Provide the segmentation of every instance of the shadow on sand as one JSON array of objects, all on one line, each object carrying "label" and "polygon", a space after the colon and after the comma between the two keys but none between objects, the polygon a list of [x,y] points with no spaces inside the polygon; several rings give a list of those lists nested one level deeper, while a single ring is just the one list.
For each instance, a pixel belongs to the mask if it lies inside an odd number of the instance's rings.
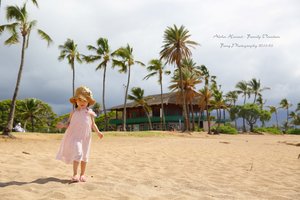
[{"label": "shadow on sand", "polygon": [[49,177],[47,178],[40,178],[30,182],[22,182],[16,181],[4,182],[0,182],[0,188],[10,186],[20,186],[34,183],[39,184],[46,184],[50,182],[55,182],[63,184],[69,184],[71,183],[70,180],[54,178],[55,177]]}]

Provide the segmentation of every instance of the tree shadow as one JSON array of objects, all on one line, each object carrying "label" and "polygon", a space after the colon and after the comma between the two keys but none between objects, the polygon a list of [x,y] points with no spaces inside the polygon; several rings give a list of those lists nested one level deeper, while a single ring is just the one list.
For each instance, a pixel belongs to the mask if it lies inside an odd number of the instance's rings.
[{"label": "tree shadow", "polygon": [[50,182],[55,182],[63,184],[69,184],[71,183],[70,180],[64,179],[60,179],[52,177],[47,177],[49,178],[40,178],[30,182],[11,181],[9,182],[0,182],[0,189],[1,187],[14,186],[20,186],[34,183],[39,184],[46,184]]}]

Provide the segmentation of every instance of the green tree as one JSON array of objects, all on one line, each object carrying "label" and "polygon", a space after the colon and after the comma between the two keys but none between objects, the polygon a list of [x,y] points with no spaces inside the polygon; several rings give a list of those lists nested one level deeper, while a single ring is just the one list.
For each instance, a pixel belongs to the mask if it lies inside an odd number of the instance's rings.
[{"label": "green tree", "polygon": [[77,63],[82,63],[82,58],[81,60],[82,55],[79,52],[77,48],[77,44],[75,44],[73,40],[69,39],[67,39],[67,40],[63,45],[59,45],[60,53],[58,60],[61,61],[65,59],[67,59],[68,63],[71,67],[73,75],[72,78],[72,94],[74,97],[75,89],[75,61],[79,62]]},{"label": "green tree", "polygon": [[179,69],[179,73],[181,84],[180,91],[181,89],[181,94],[183,101],[183,113],[185,124],[184,130],[183,131],[187,130],[188,126],[188,116],[186,108],[185,93],[183,86],[183,79],[181,69],[182,59],[190,57],[192,54],[190,48],[195,46],[199,44],[191,40],[190,39],[190,35],[188,30],[183,26],[182,26],[178,28],[175,24],[173,27],[169,27],[165,30],[164,35],[163,48],[160,53],[161,59],[165,59],[167,63],[172,64],[176,64],[178,71]]},{"label": "green tree", "polygon": [[261,110],[260,113],[260,118],[259,118],[262,123],[262,127],[265,127],[265,122],[270,120],[271,118],[271,112],[267,110]]},{"label": "green tree", "polygon": [[160,86],[161,94],[161,114],[162,112],[161,119],[161,124],[162,130],[164,130],[166,129],[165,118],[163,102],[163,74],[168,75],[170,74],[170,71],[166,69],[165,65],[163,65],[162,61],[158,59],[151,59],[149,63],[147,69],[149,73],[143,78],[145,79],[149,79],[149,78],[154,76],[158,76],[158,82]]},{"label": "green tree", "polygon": [[150,114],[149,115],[151,109],[148,105],[146,99],[144,97],[144,90],[139,87],[133,87],[131,90],[131,94],[128,95],[128,99],[133,101],[137,104],[141,106],[142,106],[143,109],[148,119],[148,123],[149,123],[150,130],[152,130],[152,125],[151,121]]},{"label": "green tree", "polygon": [[113,59],[113,67],[117,66],[120,67],[119,72],[122,73],[127,73],[128,71],[128,75],[126,88],[124,101],[123,118],[123,130],[126,131],[126,105],[128,93],[128,90],[130,82],[131,70],[131,66],[135,64],[139,64],[143,66],[145,66],[142,62],[135,60],[133,54],[133,48],[131,48],[127,43],[127,46],[126,47],[122,47],[118,49],[114,52],[113,51],[112,56],[119,58],[121,60]]},{"label": "green tree", "polygon": [[[10,112],[8,122],[6,127],[3,132],[3,134],[8,136],[13,137],[10,133],[12,129],[14,118],[15,111],[16,101],[18,95],[24,63],[25,57],[25,51],[29,45],[29,40],[31,31],[36,27],[37,21],[35,20],[29,21],[29,15],[26,9],[26,2],[22,7],[16,6],[8,6],[6,9],[6,18],[8,22],[13,21],[11,24],[0,25],[0,35],[4,30],[8,30],[11,35],[5,42],[5,45],[10,45],[19,43],[19,37],[22,37],[21,60],[17,78],[15,89],[10,108]],[[50,36],[43,31],[37,28],[37,32],[41,37],[42,39],[47,41],[49,47],[52,42]]]},{"label": "green tree", "polygon": [[239,111],[238,116],[244,118],[249,126],[250,126],[250,131],[253,132],[253,127],[254,125],[260,117],[261,115],[261,111],[257,104],[250,104],[248,103],[242,106],[239,106]]},{"label": "green tree", "polygon": [[24,123],[24,128],[27,129],[27,124],[29,121],[31,130],[33,132],[38,129],[42,127],[46,127],[47,129],[46,133],[47,131],[48,133],[51,126],[52,126],[52,122],[51,122],[55,117],[55,115],[49,105],[35,98],[30,98],[22,100],[21,105],[18,111],[19,115],[21,116],[22,120]]},{"label": "green tree", "polygon": [[107,130],[108,126],[107,113],[105,103],[105,98],[106,78],[106,72],[108,63],[112,60],[112,55],[108,42],[109,41],[105,38],[99,38],[96,43],[96,46],[88,45],[87,48],[94,53],[93,55],[85,56],[85,61],[89,62],[87,63],[98,61],[100,61],[100,64],[97,65],[96,70],[100,70],[103,69],[103,83],[102,88],[103,86],[102,93],[102,102],[104,113],[105,119],[105,130]]}]

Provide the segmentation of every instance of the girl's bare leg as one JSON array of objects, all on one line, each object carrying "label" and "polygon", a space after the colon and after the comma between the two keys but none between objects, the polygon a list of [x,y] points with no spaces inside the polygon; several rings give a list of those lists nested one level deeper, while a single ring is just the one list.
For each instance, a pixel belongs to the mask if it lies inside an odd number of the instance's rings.
[{"label": "girl's bare leg", "polygon": [[86,165],[87,163],[83,161],[81,161],[81,166],[80,181],[82,182],[86,182],[85,172],[86,168]]},{"label": "girl's bare leg", "polygon": [[81,176],[85,174],[86,166],[87,163],[83,161],[81,161],[81,171],[80,176]]},{"label": "girl's bare leg", "polygon": [[73,176],[76,176],[77,174],[79,163],[78,161],[73,161]]}]

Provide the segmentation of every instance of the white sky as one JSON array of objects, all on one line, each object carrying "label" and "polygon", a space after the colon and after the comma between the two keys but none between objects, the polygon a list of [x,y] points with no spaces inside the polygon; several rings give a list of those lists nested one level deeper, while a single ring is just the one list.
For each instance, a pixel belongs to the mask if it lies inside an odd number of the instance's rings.
[{"label": "white sky", "polygon": [[[135,59],[147,63],[154,58],[158,58],[161,49],[165,29],[174,24],[178,26],[184,25],[189,31],[191,35],[191,39],[202,44],[192,51],[194,61],[199,65],[205,64],[212,75],[216,75],[218,84],[222,85],[224,93],[234,89],[237,82],[254,78],[260,79],[262,86],[271,87],[269,91],[263,93],[268,105],[278,105],[281,99],[288,98],[295,106],[300,100],[300,58],[299,54],[300,44],[299,36],[300,32],[300,0],[254,0],[250,1],[228,0],[114,0],[107,1],[99,0],[80,1],[76,0],[39,0],[39,10],[28,1],[28,10],[30,14],[30,18],[38,21],[37,27],[48,33],[54,41],[53,45],[48,48],[35,32],[31,33],[30,45],[26,53],[24,69],[18,99],[35,97],[48,103],[58,115],[69,112],[71,108],[69,100],[72,94],[72,71],[66,61],[61,62],[57,59],[60,52],[57,46],[62,44],[69,38],[73,39],[78,45],[79,51],[84,54],[88,54],[86,46],[90,44],[94,45],[99,36],[107,38],[112,50],[128,44],[132,47]],[[21,45],[4,46],[4,42],[8,37],[8,33],[3,33],[0,37],[0,100],[12,98],[19,66]],[[102,71],[95,71],[96,64],[76,64],[76,86],[85,85],[91,88],[97,101],[101,103],[102,99]],[[106,108],[122,104],[124,99],[124,86],[128,75],[118,73],[117,69],[107,70]],[[136,86],[143,87],[146,95],[158,94],[160,90],[155,77],[146,81],[141,80],[147,73],[146,69],[135,65],[132,69],[132,76],[130,87]],[[0,24],[6,24],[5,9],[7,5],[20,5],[25,1],[9,0],[2,0],[2,4],[0,16]],[[261,44],[269,44],[273,47],[242,48],[236,45],[248,45],[257,46]],[[255,38],[247,39],[247,34],[254,36],[277,36],[280,38]],[[169,77],[165,77],[164,91],[168,90]],[[234,38],[227,38],[231,34],[244,37],[242,39]],[[221,43],[228,46],[235,46],[231,48],[221,47]],[[227,37],[223,38],[213,37],[217,35]],[[174,70],[173,65],[168,68]]]}]

